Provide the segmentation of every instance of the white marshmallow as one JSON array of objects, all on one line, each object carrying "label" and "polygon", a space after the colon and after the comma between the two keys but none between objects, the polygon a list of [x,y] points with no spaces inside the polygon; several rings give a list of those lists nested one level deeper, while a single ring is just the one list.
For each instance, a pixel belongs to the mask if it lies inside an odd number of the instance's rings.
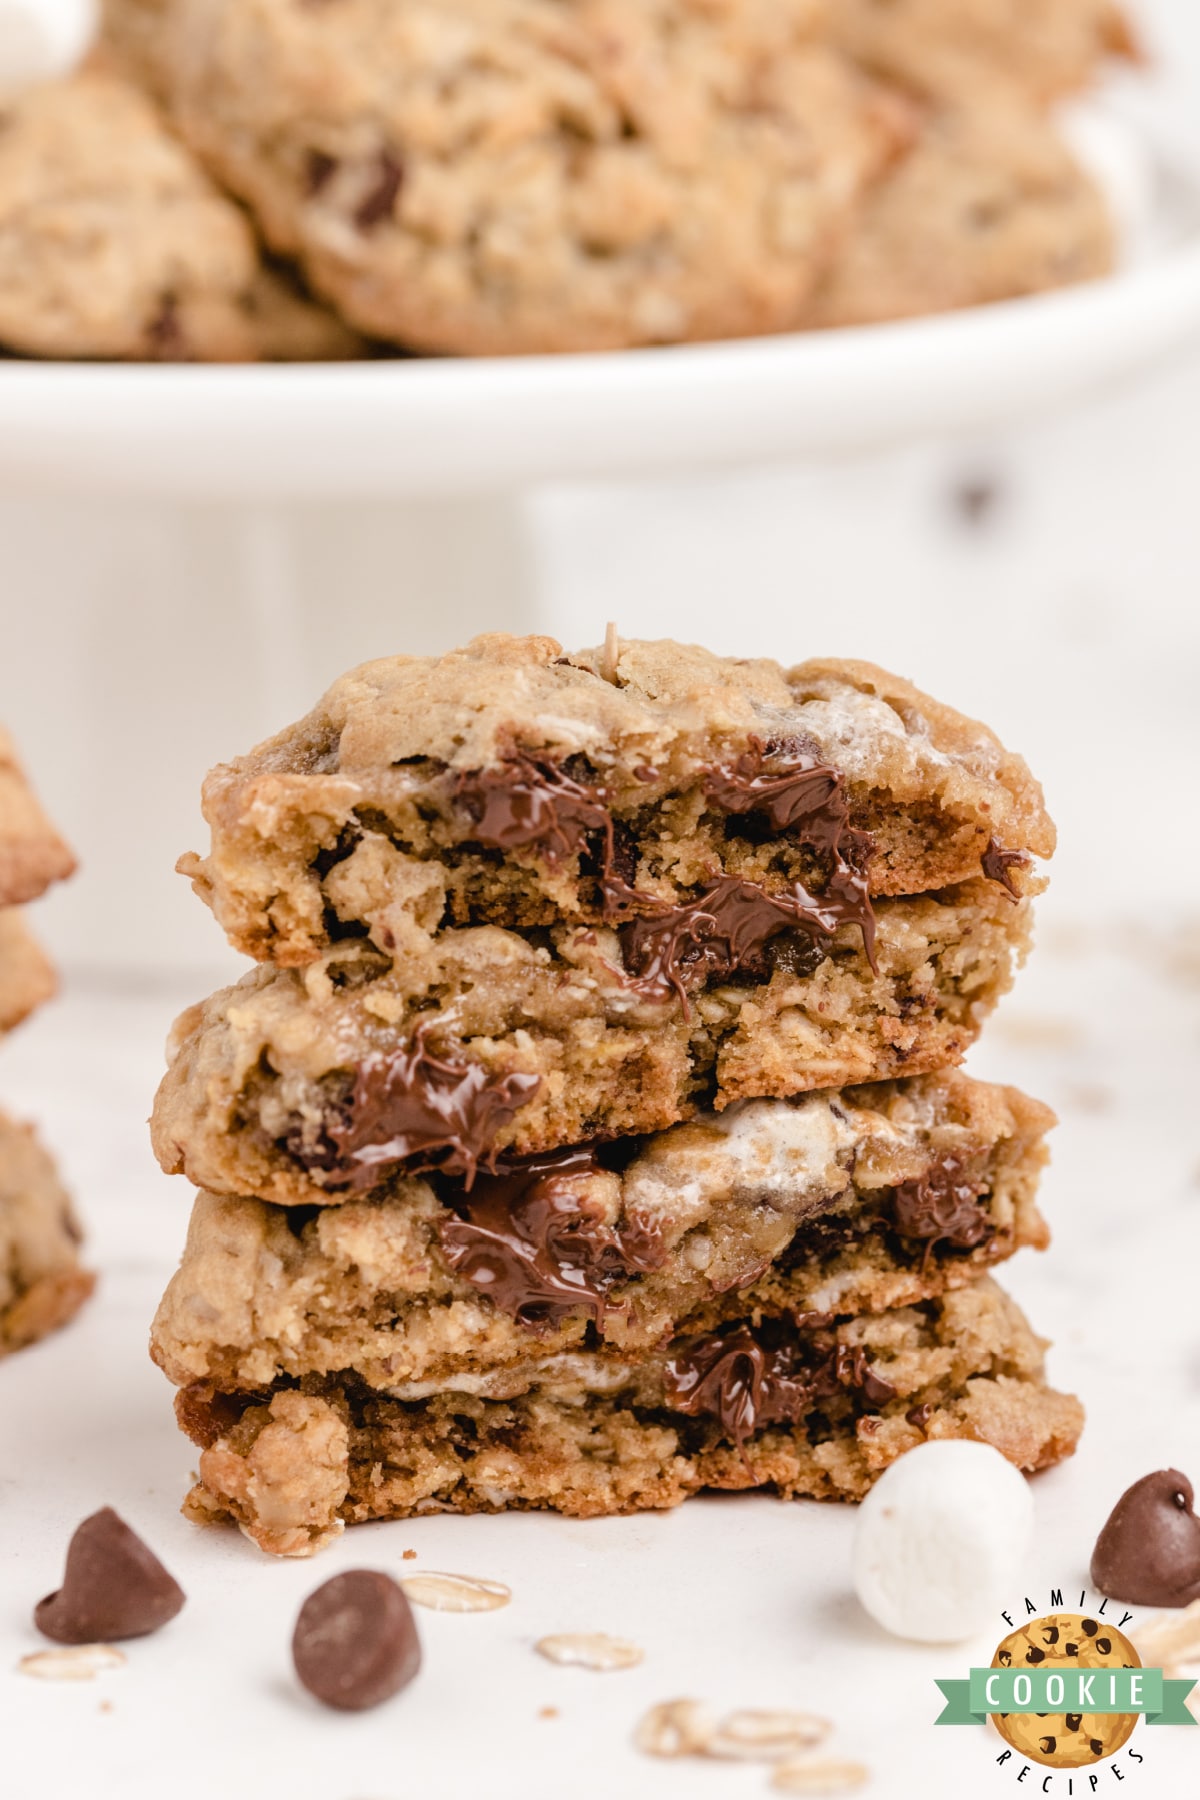
[{"label": "white marshmallow", "polygon": [[92,45],[97,25],[97,0],[0,0],[0,99],[10,98],[28,87],[68,74],[78,65]]},{"label": "white marshmallow", "polygon": [[875,1620],[893,1635],[922,1642],[955,1642],[974,1635],[996,1619],[1020,1584],[1021,1563],[1032,1536],[1034,1509],[1029,1483],[997,1450],[983,1443],[945,1440],[926,1443],[904,1455],[886,1471],[859,1508],[853,1556],[853,1577],[858,1599]]}]

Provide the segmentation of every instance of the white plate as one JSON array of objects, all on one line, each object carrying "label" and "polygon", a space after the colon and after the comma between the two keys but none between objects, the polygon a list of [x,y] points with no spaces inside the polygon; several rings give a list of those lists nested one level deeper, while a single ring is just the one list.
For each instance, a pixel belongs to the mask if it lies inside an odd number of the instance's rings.
[{"label": "white plate", "polygon": [[1092,107],[1079,142],[1134,229],[1126,265],[1117,276],[1072,290],[912,323],[623,354],[516,359],[432,360],[318,367],[116,367],[13,362],[0,367],[0,480],[10,488],[272,501],[319,496],[421,498],[508,491],[553,478],[623,476],[781,458],[817,458],[871,450],[925,435],[990,428],[1071,401],[1141,370],[1200,334],[1200,173],[1184,173],[1115,112]]}]

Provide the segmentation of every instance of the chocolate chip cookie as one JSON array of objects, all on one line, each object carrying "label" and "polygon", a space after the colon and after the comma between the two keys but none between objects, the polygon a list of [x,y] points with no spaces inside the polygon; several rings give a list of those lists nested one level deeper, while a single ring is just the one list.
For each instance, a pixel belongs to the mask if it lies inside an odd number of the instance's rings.
[{"label": "chocolate chip cookie", "polygon": [[170,0],[155,39],[154,9],[141,4],[128,32],[150,59],[181,130],[221,181],[252,208],[271,247],[300,261],[315,289],[366,335],[427,351],[490,354],[610,349],[791,330],[800,322],[813,287],[854,220],[859,200],[910,130],[909,108],[824,41],[820,7],[807,0],[340,0],[337,6],[296,6],[289,0]]},{"label": "chocolate chip cookie", "polygon": [[440,930],[494,925],[545,933],[568,925],[620,940],[605,949],[641,991],[687,989],[760,965],[763,945],[827,940],[843,927],[870,953],[874,897],[925,894],[994,873],[1015,897],[1037,891],[1032,859],[1050,856],[1056,839],[1037,782],[990,731],[869,663],[812,661],[787,670],[769,659],[731,659],[682,643],[623,641],[612,650],[567,655],[553,638],[493,635],[438,658],[393,657],[365,665],[337,681],[304,720],[208,777],[202,794],[212,851],[180,863],[238,948],[284,967],[313,964],[333,946],[359,941],[387,956],[421,960]]},{"label": "chocolate chip cookie", "polygon": [[91,1293],[95,1278],[80,1266],[79,1253],[81,1234],[72,1205],[52,1161],[29,1126],[18,1124],[0,1114],[0,1356],[28,1345],[68,1322]]},{"label": "chocolate chip cookie", "polygon": [[0,345],[12,352],[38,357],[210,361],[343,357],[361,346],[354,334],[303,297],[284,276],[265,267],[246,215],[215,186],[140,91],[118,75],[96,67],[28,91],[0,107]]},{"label": "chocolate chip cookie", "polygon": [[183,1259],[154,1322],[151,1353],[178,1387],[205,1380],[228,1392],[339,1374],[394,1398],[418,1399],[448,1386],[493,1399],[520,1392],[588,1346],[618,1363],[673,1336],[713,1331],[738,1318],[779,1315],[843,1318],[910,1304],[970,1282],[1023,1246],[1043,1247],[1049,1238],[1035,1199],[1051,1114],[1019,1093],[948,1074],[789,1101],[748,1101],[652,1138],[555,1153],[465,1186],[461,1180],[401,1180],[378,1198],[297,1213],[253,1199],[198,1197]]},{"label": "chocolate chip cookie", "polygon": [[49,885],[70,875],[76,866],[74,856],[48,818],[28,780],[9,734],[0,726],[0,909],[20,905],[37,898]]},{"label": "chocolate chip cookie", "polygon": [[628,1364],[618,1378],[585,1354],[520,1396],[498,1401],[450,1391],[416,1403],[381,1397],[346,1377],[234,1397],[201,1382],[178,1395],[179,1422],[201,1448],[198,1483],[184,1508],[198,1521],[233,1520],[262,1548],[278,1555],[310,1555],[348,1523],[429,1512],[548,1508],[579,1517],[670,1507],[703,1488],[769,1488],[783,1495],[858,1500],[892,1460],[928,1437],[964,1437],[991,1443],[1020,1468],[1031,1471],[1070,1455],[1083,1423],[1079,1403],[1043,1384],[1043,1346],[1012,1302],[986,1278],[943,1299],[835,1326],[732,1322],[715,1332],[679,1339]]},{"label": "chocolate chip cookie", "polygon": [[854,325],[907,316],[918,316],[1033,294],[1105,275],[1112,269],[1115,252],[1112,221],[1103,195],[1038,109],[1010,94],[985,89],[945,105],[930,115],[915,142],[866,201],[858,228],[847,240],[815,300],[810,322],[822,326]]},{"label": "chocolate chip cookie", "polygon": [[56,993],[57,979],[53,966],[25,921],[19,908],[0,909],[0,1033],[10,1030]]},{"label": "chocolate chip cookie", "polygon": [[1136,58],[1138,49],[1127,15],[1111,0],[834,0],[827,12],[834,41],[867,67],[913,91],[955,103],[983,86],[1009,85],[1043,103],[1089,84],[1107,57]]}]

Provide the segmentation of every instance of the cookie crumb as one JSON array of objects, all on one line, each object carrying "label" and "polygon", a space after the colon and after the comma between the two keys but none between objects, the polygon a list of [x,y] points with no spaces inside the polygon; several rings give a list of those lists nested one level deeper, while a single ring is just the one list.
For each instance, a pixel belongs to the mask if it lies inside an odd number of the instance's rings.
[{"label": "cookie crumb", "polygon": [[541,1719],[551,1720],[559,1717],[559,1708],[551,1705],[540,1707],[537,1716]]},{"label": "cookie crumb", "polygon": [[402,1553],[402,1560],[414,1560],[417,1556],[415,1549],[405,1549]]}]

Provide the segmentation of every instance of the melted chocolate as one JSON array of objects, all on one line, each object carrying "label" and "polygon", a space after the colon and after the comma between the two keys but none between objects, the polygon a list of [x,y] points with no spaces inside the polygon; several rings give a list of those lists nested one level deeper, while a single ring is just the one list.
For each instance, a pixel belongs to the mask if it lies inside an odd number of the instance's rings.
[{"label": "melted chocolate", "polygon": [[812,740],[798,738],[764,745],[759,738],[750,738],[748,748],[731,763],[710,769],[706,778],[706,792],[712,803],[730,815],[764,812],[774,831],[818,852],[831,864],[827,884],[818,903],[797,883],[796,897],[808,907],[821,909],[825,920],[836,918],[836,925],[818,921],[807,928],[828,933],[842,923],[859,925],[867,954],[874,968],[875,921],[866,877],[861,871],[872,850],[871,834],[850,828],[844,775],[821,760],[819,748]]},{"label": "melted chocolate", "polygon": [[447,1217],[438,1228],[442,1249],[452,1268],[491,1298],[497,1307],[527,1326],[553,1326],[572,1313],[587,1312],[599,1327],[609,1312],[624,1310],[624,1302],[610,1303],[607,1296],[615,1284],[662,1266],[666,1254],[658,1227],[636,1216],[616,1228],[605,1223],[594,1203],[579,1192],[578,1178],[600,1170],[595,1150],[582,1146],[536,1158],[492,1176],[479,1177],[469,1194],[456,1197],[457,1216]]},{"label": "melted chocolate", "polygon": [[785,1339],[773,1347],[764,1347],[745,1324],[725,1333],[712,1333],[679,1342],[666,1362],[666,1405],[687,1416],[711,1416],[723,1434],[741,1446],[755,1431],[772,1424],[796,1424],[813,1412],[818,1402],[846,1389],[858,1391],[868,1406],[882,1406],[895,1396],[895,1387],[873,1372],[863,1349],[840,1344],[823,1352],[797,1338]]},{"label": "melted chocolate", "polygon": [[790,929],[831,937],[844,920],[839,901],[828,892],[817,900],[800,888],[772,896],[756,884],[726,875],[708,887],[693,901],[623,925],[620,934],[625,964],[633,985],[648,995],[665,996],[674,990],[686,1004],[688,990],[743,969],[767,979],[771,970],[765,948],[774,937]]},{"label": "melted chocolate", "polygon": [[1008,871],[1014,867],[1025,868],[1028,864],[1028,858],[1023,851],[1004,849],[996,839],[991,838],[981,858],[981,867],[985,877],[1000,884],[1015,902],[1021,897]]},{"label": "melted chocolate", "polygon": [[992,1237],[996,1229],[980,1204],[981,1187],[962,1158],[949,1155],[941,1157],[918,1179],[902,1183],[895,1189],[892,1201],[894,1227],[902,1237],[926,1242],[923,1266],[939,1243],[959,1251],[971,1251]]},{"label": "melted chocolate", "polygon": [[580,851],[590,833],[601,831],[611,845],[612,819],[604,789],[572,779],[554,763],[519,752],[494,768],[460,775],[453,791],[473,822],[472,839],[487,847],[503,850],[535,849],[551,864]]},{"label": "melted chocolate", "polygon": [[407,1173],[435,1169],[465,1177],[469,1187],[481,1162],[490,1166],[497,1131],[539,1090],[541,1077],[530,1074],[493,1075],[477,1062],[436,1056],[426,1047],[427,1025],[416,1028],[408,1045],[390,1054],[372,1054],[359,1063],[348,1100],[326,1123],[316,1149],[302,1143],[297,1132],[286,1142],[290,1153],[308,1169],[336,1178],[327,1184],[361,1190],[374,1186],[388,1171],[403,1165]]}]

